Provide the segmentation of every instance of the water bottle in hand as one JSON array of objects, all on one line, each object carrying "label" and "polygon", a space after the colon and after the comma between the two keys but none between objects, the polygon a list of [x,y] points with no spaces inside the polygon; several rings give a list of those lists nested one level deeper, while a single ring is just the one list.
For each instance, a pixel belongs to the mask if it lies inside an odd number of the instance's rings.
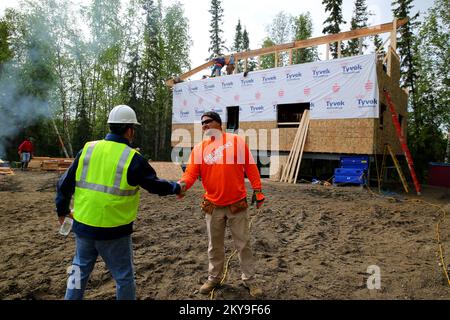
[{"label": "water bottle in hand", "polygon": [[70,233],[73,223],[73,219],[68,216],[66,216],[62,225],[59,231],[60,234],[66,236]]}]

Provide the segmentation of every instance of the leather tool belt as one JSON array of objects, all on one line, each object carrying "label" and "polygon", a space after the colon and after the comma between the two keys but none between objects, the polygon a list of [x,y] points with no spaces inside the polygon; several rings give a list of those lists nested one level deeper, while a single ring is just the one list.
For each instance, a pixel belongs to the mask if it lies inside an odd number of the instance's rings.
[{"label": "leather tool belt", "polygon": [[[243,211],[247,209],[248,207],[247,199],[245,198],[227,206],[229,207],[231,213],[235,214]],[[201,210],[208,214],[212,214],[215,208],[221,206],[217,206],[210,201],[205,198],[204,198],[201,204]]]}]

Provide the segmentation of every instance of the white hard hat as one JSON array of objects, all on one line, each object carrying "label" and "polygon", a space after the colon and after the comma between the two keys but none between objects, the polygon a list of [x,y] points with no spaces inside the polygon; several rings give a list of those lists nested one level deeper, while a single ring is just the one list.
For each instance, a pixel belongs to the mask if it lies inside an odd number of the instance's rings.
[{"label": "white hard hat", "polygon": [[109,114],[108,123],[109,124],[134,124],[139,125],[141,124],[137,121],[136,114],[132,108],[126,105],[118,105],[113,108]]}]

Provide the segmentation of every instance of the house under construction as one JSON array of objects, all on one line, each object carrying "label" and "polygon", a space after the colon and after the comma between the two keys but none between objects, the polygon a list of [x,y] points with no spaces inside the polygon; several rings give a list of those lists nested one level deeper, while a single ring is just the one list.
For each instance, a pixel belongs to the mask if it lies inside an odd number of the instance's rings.
[{"label": "house under construction", "polygon": [[[243,61],[246,67],[248,58],[256,58],[266,55],[275,54],[275,68],[228,75],[174,84],[172,79],[166,83],[173,88],[172,146],[178,151],[183,148],[184,160],[198,139],[191,139],[199,136],[201,114],[206,111],[216,111],[222,116],[224,130],[244,132],[248,140],[258,142],[248,144],[262,164],[275,168],[285,164],[292,147],[304,109],[310,111],[310,120],[303,148],[303,159],[339,160],[341,155],[366,155],[370,156],[383,154],[385,144],[389,144],[396,155],[401,155],[402,151],[383,90],[388,91],[396,110],[403,134],[407,133],[407,107],[408,93],[400,87],[400,60],[396,50],[397,28],[406,23],[406,19],[371,27],[244,52],[234,54],[236,62]],[[378,53],[342,58],[339,51],[337,59],[329,59],[329,44],[338,42],[338,50],[342,41],[367,37],[390,32],[390,44],[385,54]],[[278,66],[279,56],[284,55],[292,62],[293,50],[326,44],[328,59],[306,64]],[[210,61],[180,76],[184,80],[212,65]],[[272,168],[269,175],[280,178],[281,171]],[[264,136],[266,142],[257,141]]]}]

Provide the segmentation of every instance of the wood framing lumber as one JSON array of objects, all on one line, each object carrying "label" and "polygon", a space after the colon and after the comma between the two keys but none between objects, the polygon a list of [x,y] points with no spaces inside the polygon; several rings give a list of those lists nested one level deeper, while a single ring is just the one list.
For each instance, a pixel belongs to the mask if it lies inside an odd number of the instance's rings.
[{"label": "wood framing lumber", "polygon": [[[336,42],[371,36],[378,34],[390,32],[394,34],[396,29],[406,24],[409,20],[408,17],[400,20],[396,20],[392,22],[364,28],[357,29],[336,34],[326,35],[319,37],[313,38],[277,45],[270,47],[234,53],[236,63],[240,60],[263,55],[275,53],[282,51],[287,51],[294,49],[306,48]],[[213,64],[213,61],[211,60],[181,75],[179,79],[184,80],[193,75],[205,69]],[[174,85],[174,79],[170,79],[166,81],[166,85],[170,87]],[[229,59],[230,55],[225,55],[225,60]]]},{"label": "wood framing lumber", "polygon": [[302,152],[302,147],[303,149],[306,133],[306,125],[309,121],[309,112],[310,111],[306,110],[303,112],[302,119],[302,123],[300,137],[299,141],[298,141],[296,150],[294,160],[289,178],[288,183],[295,183],[294,177],[296,170],[299,158],[300,153]]},{"label": "wood framing lumber", "polygon": [[289,175],[291,166],[293,160],[294,154],[294,150],[296,149],[297,143],[300,137],[301,129],[303,118],[304,117],[302,117],[293,142],[287,161],[283,170],[282,176],[280,181],[283,182],[287,182],[287,179]]},{"label": "wood framing lumber", "polygon": [[[302,158],[307,135],[310,121],[309,112],[308,112],[306,121],[305,126],[304,134],[303,136],[303,140],[301,143],[301,149],[297,165],[297,167],[293,182],[294,183],[296,183],[297,180]],[[305,112],[308,111],[307,109]]]}]

